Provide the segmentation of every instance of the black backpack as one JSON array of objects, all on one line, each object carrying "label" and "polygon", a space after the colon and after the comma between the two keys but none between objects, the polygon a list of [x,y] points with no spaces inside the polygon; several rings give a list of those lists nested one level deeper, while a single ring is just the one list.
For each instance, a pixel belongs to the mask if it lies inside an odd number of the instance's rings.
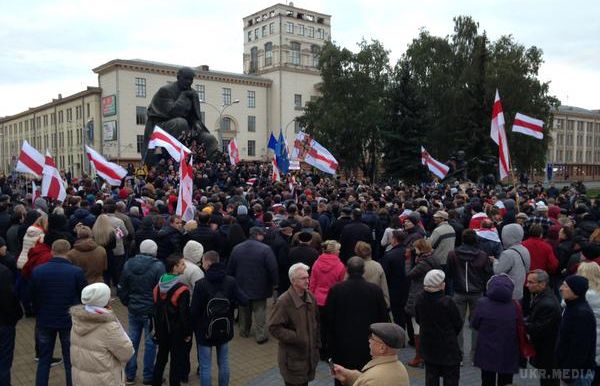
[{"label": "black backpack", "polygon": [[177,318],[178,306],[178,301],[181,294],[189,290],[187,286],[181,283],[178,283],[165,294],[161,294],[157,283],[153,291],[154,308],[153,321],[153,339],[155,343],[167,341],[173,332],[175,326],[172,326],[172,322]]},{"label": "black backpack", "polygon": [[206,282],[210,296],[206,306],[206,313],[207,327],[205,337],[208,341],[225,343],[233,338],[233,324],[231,319],[232,305],[229,299],[226,297],[225,284],[224,282],[219,288],[215,290],[211,283],[207,279]]}]

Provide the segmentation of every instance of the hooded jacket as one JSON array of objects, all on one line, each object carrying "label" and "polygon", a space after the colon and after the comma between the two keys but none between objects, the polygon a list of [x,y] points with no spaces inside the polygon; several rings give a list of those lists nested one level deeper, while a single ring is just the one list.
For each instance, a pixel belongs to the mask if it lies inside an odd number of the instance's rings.
[{"label": "hooded jacket", "polygon": [[91,313],[85,310],[83,305],[71,307],[70,312],[73,323],[70,347],[72,371],[72,380],[74,385],[98,385],[121,386],[125,381],[123,370],[127,362],[134,353],[133,347],[131,342],[114,313],[110,311],[103,313]]},{"label": "hooded jacket", "polygon": [[129,313],[136,315],[151,315],[153,312],[153,289],[158,283],[160,278],[165,271],[164,265],[154,257],[140,254],[130,259],[125,263],[117,290],[117,293],[122,303],[128,307]]},{"label": "hooded jacket", "polygon": [[448,254],[448,273],[452,280],[454,291],[460,294],[480,294],[484,292],[486,283],[492,271],[488,256],[484,251],[474,246],[464,244]]},{"label": "hooded jacket", "polygon": [[24,237],[23,238],[23,243],[22,248],[17,261],[17,268],[22,270],[24,266],[28,259],[28,255],[29,249],[35,245],[38,241],[43,241],[44,231],[43,229],[35,225],[32,225],[28,227]]},{"label": "hooded jacket", "polygon": [[91,238],[78,239],[74,244],[72,249],[67,253],[67,258],[74,264],[83,269],[88,284],[99,283],[103,283],[103,272],[107,270],[107,257],[105,249],[99,245]]},{"label": "hooded jacket", "polygon": [[521,243],[524,233],[523,228],[517,223],[504,226],[502,230],[502,239],[505,249],[501,254],[499,259],[494,261],[493,266],[493,270],[494,274],[505,273],[511,278],[514,284],[514,288],[513,299],[520,300],[523,296],[523,290],[526,277],[526,273],[530,271],[530,256],[528,250]]},{"label": "hooded jacket", "polygon": [[344,280],[346,270],[344,265],[337,255],[323,253],[325,254],[320,255],[312,268],[309,283],[309,289],[314,295],[316,299],[317,305],[321,307],[325,306],[329,291],[333,285]]}]

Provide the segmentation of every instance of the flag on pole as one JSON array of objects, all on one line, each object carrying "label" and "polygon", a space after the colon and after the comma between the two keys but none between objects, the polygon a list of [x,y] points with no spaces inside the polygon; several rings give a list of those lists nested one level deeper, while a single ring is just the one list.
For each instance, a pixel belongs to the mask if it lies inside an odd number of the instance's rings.
[{"label": "flag on pole", "polygon": [[330,152],[309,135],[303,132],[299,132],[296,136],[291,158],[306,162],[308,164],[324,172],[331,174],[335,174],[338,166],[337,160],[335,158]]},{"label": "flag on pole", "polygon": [[495,100],[493,107],[493,111],[490,134],[492,139],[499,146],[499,154],[498,158],[499,162],[499,175],[501,180],[507,177],[510,171],[510,158],[506,133],[505,128],[505,123],[503,110],[498,90],[496,90]]},{"label": "flag on pole", "polygon": [[279,169],[283,174],[287,174],[289,170],[289,159],[287,147],[287,144],[283,136],[283,134],[280,130],[280,135],[275,147],[275,155],[277,160],[277,164]]},{"label": "flag on pole", "polygon": [[179,191],[176,211],[176,215],[181,216],[182,220],[186,222],[194,218],[195,210],[192,199],[193,195],[193,174],[192,161],[191,156],[189,164],[186,161],[186,155],[182,149],[180,156],[181,161],[180,164],[180,176]]},{"label": "flag on pole", "polygon": [[155,126],[152,134],[149,141],[148,145],[148,149],[153,149],[157,147],[161,147],[165,148],[172,158],[173,158],[179,163],[181,159],[180,153],[191,154],[191,150],[185,146],[173,136],[169,134],[158,126]]},{"label": "flag on pole", "polygon": [[271,182],[276,182],[281,181],[281,174],[280,174],[278,166],[276,157],[274,156],[272,160],[272,175]]},{"label": "flag on pole", "polygon": [[255,177],[251,178],[249,178],[246,182],[247,185],[252,186],[257,182],[257,178]]},{"label": "flag on pole", "polygon": [[228,146],[228,153],[231,165],[234,166],[238,163],[240,162],[239,152],[237,144],[235,138],[234,138],[229,141],[227,148]]},{"label": "flag on pole", "polygon": [[32,180],[32,207],[35,207],[35,202],[37,198],[41,197],[40,191],[38,189],[35,183],[36,182]]},{"label": "flag on pole", "polygon": [[59,172],[49,151],[47,149],[45,159],[45,164],[43,168],[42,189],[41,193],[43,197],[47,197],[61,201],[64,201],[66,197],[66,190],[65,186],[66,184],[61,177]]},{"label": "flag on pole", "polygon": [[277,141],[272,131],[271,133],[267,148],[273,150],[274,153],[276,151]]},{"label": "flag on pole", "polygon": [[99,153],[89,146],[85,146],[87,157],[93,165],[96,171],[97,175],[104,179],[110,186],[119,186],[122,180],[127,174],[127,170],[116,163],[111,162],[107,160]]},{"label": "flag on pole", "polygon": [[538,139],[543,139],[543,129],[544,121],[530,117],[520,113],[517,113],[514,120],[512,128],[512,132],[517,132],[534,137]]},{"label": "flag on pole", "polygon": [[16,164],[15,171],[25,173],[30,173],[40,177],[42,176],[45,160],[44,156],[37,150],[33,147],[24,139],[22,146],[20,154]]},{"label": "flag on pole", "polygon": [[421,146],[421,160],[423,165],[427,166],[430,172],[431,172],[439,178],[444,179],[448,173],[450,167],[440,162],[435,159],[427,152],[423,146]]}]

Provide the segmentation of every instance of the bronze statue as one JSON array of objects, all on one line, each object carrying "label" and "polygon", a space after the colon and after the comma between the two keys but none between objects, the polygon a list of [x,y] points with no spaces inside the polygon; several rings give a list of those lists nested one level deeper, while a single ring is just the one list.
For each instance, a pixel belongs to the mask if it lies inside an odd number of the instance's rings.
[{"label": "bronze statue", "polygon": [[200,104],[197,93],[191,87],[195,74],[191,68],[183,67],[177,72],[177,82],[165,85],[159,89],[153,97],[147,111],[147,120],[144,135],[144,142],[142,151],[144,163],[151,166],[156,162],[153,149],[147,148],[150,137],[156,125],[177,138],[187,130],[192,130],[192,136],[205,145],[208,158],[213,161],[219,154],[217,138],[211,135],[201,119]]}]

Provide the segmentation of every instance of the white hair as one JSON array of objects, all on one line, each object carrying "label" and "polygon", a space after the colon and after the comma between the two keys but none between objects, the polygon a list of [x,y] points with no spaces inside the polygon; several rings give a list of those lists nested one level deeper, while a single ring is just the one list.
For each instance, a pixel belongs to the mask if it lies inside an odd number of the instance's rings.
[{"label": "white hair", "polygon": [[310,268],[310,267],[303,263],[295,263],[289,268],[288,275],[290,280],[292,280],[294,278],[296,270],[302,269],[308,272],[308,271]]}]

